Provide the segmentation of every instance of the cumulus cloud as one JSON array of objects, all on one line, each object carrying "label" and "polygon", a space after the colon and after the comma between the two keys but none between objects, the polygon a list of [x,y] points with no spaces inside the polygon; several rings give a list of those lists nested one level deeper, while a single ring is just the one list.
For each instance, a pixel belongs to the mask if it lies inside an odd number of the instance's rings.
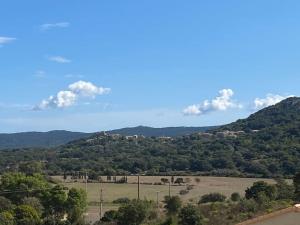
[{"label": "cumulus cloud", "polygon": [[8,44],[16,40],[16,38],[8,37],[6,37],[0,36],[0,47],[4,45],[4,44]]},{"label": "cumulus cloud", "polygon": [[93,98],[97,95],[101,95],[106,94],[110,92],[110,88],[108,88],[98,87],[91,83],[92,82],[79,81],[69,85],[69,89],[74,93],[78,95],[89,97],[93,97]]},{"label": "cumulus cloud", "polygon": [[70,23],[68,22],[59,22],[57,23],[47,23],[40,25],[40,29],[43,31],[49,30],[55,28],[65,28],[69,27]]},{"label": "cumulus cloud", "polygon": [[292,95],[284,96],[272,94],[266,94],[268,95],[264,98],[256,98],[254,101],[254,108],[257,110],[270,106],[274,105],[287,98],[292,97],[294,96]]},{"label": "cumulus cloud", "polygon": [[70,63],[71,61],[71,60],[61,56],[52,56],[47,58],[49,59],[49,60],[54,62],[66,64],[64,63]]},{"label": "cumulus cloud", "polygon": [[51,96],[47,99],[45,99],[38,105],[34,107],[34,110],[43,110],[49,108],[66,108],[72,106],[77,102],[79,98],[94,98],[98,95],[108,94],[110,92],[110,88],[108,88],[98,87],[90,82],[83,81],[79,81],[69,85],[68,90],[63,90],[58,92],[55,96]]},{"label": "cumulus cloud", "polygon": [[215,98],[211,100],[206,100],[199,104],[194,104],[189,106],[182,111],[186,115],[200,115],[208,113],[214,111],[224,111],[231,108],[241,108],[242,106],[241,104],[237,104],[233,99],[232,101],[232,95],[233,97],[234,93],[231,89],[223,89],[219,91],[219,95]]}]

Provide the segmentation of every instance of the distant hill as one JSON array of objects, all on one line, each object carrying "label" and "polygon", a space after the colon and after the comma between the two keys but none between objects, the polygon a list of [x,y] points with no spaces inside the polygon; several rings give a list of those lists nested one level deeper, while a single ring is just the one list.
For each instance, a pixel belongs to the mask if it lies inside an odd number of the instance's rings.
[{"label": "distant hill", "polygon": [[[0,149],[28,148],[40,147],[43,148],[56,147],[63,144],[82,138],[86,138],[95,134],[96,133],[91,133],[75,132],[60,130],[53,130],[55,131],[43,132],[29,132],[6,134],[0,134]],[[169,136],[173,137],[177,136],[186,135],[199,132],[210,130],[217,127],[179,127],[157,128],[148,127],[142,126],[137,126],[139,127],[126,128],[108,131],[107,133],[112,134],[118,134],[126,136],[135,135],[142,135],[146,137],[150,137],[153,136],[157,137],[164,136]]]},{"label": "distant hill", "polygon": [[[156,129],[142,127],[122,129],[116,131],[96,133],[87,138],[81,138],[52,149],[46,149],[6,150],[0,151],[0,173],[6,169],[16,166],[25,161],[42,161],[46,163],[47,173],[52,174],[62,174],[66,171],[89,171],[95,177],[99,175],[130,174],[146,174],[151,175],[174,174],[192,174],[226,176],[257,177],[292,177],[295,173],[300,171],[300,98],[293,97],[259,111],[246,118],[227,125],[221,126],[205,132],[194,132],[183,136],[165,137],[161,136],[172,136],[171,128],[162,128],[158,129],[160,136],[156,137],[150,131],[157,131]],[[131,136],[134,134],[141,134],[144,136]],[[110,135],[115,132],[122,135]]]},{"label": "distant hill", "polygon": [[287,99],[286,99],[281,102],[277,104],[263,109],[251,115],[247,118],[238,120],[230,124],[220,127],[219,130],[232,130],[236,131],[241,130],[246,131],[255,130],[276,129],[280,127],[282,128],[293,127],[297,124],[299,126],[300,118],[300,97],[292,97]]},{"label": "distant hill", "polygon": [[[123,174],[146,174],[150,175],[173,174],[192,174],[228,176],[273,177],[283,176],[290,177],[300,170],[300,98],[289,98],[273,106],[268,107],[257,112],[245,119],[239,120],[231,124],[219,127],[207,132],[193,132],[198,130],[192,130],[193,134],[173,137],[151,137],[155,134],[166,136],[172,136],[170,128],[157,129],[141,127],[117,130],[110,132],[124,135],[111,135],[107,132],[96,133],[90,137],[79,139],[49,150],[38,150],[0,151],[0,171],[10,165],[14,165],[24,161],[33,160],[47,160],[47,166],[49,174],[62,174],[66,171],[90,170],[92,175]],[[140,136],[127,136],[141,133],[146,137]],[[161,133],[152,133],[148,131],[158,131]]]},{"label": "distant hill", "polygon": [[84,138],[91,136],[92,134],[89,133],[73,132],[61,130],[54,130],[56,131],[42,132],[21,132],[23,133],[0,134],[0,149],[24,148],[41,147],[54,147],[73,141],[77,139]]},{"label": "distant hill", "polygon": [[137,135],[142,135],[146,137],[164,137],[162,136],[173,137],[187,135],[188,135],[199,132],[205,132],[212,129],[216,129],[217,127],[218,126],[197,127],[174,127],[156,128],[144,126],[136,126],[138,127],[126,128],[118,129],[106,132],[112,134],[119,134],[124,136]]}]

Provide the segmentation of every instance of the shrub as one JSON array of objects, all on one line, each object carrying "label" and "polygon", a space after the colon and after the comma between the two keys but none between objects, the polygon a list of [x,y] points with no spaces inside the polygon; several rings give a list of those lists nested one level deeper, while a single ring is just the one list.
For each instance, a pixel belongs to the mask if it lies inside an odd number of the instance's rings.
[{"label": "shrub", "polygon": [[231,194],[231,200],[235,202],[239,201],[241,198],[240,194],[237,192],[235,192]]},{"label": "shrub", "polygon": [[195,180],[196,183],[200,183],[201,181],[202,180],[198,177],[196,177]]},{"label": "shrub", "polygon": [[166,211],[167,209],[168,214],[176,214],[179,210],[181,207],[182,203],[179,197],[178,196],[174,196],[170,197],[169,196],[165,196],[165,200],[164,201],[166,205],[165,206]]},{"label": "shrub", "polygon": [[180,190],[179,193],[181,195],[185,195],[189,193],[189,190],[185,190],[187,189],[183,190]]},{"label": "shrub", "polygon": [[183,207],[180,212],[179,215],[179,225],[201,225],[202,219],[196,207],[192,205],[188,205],[184,207]]},{"label": "shrub", "polygon": [[106,212],[105,212],[101,220],[101,221],[106,222],[112,222],[116,220],[118,215],[118,212],[114,210],[110,210]]},{"label": "shrub", "polygon": [[128,204],[130,201],[130,199],[126,197],[122,197],[124,198],[119,198],[113,201],[114,204]]},{"label": "shrub", "polygon": [[204,195],[203,195],[200,200],[199,203],[217,202],[224,202],[226,200],[226,196],[223,195],[219,193],[212,193]]}]

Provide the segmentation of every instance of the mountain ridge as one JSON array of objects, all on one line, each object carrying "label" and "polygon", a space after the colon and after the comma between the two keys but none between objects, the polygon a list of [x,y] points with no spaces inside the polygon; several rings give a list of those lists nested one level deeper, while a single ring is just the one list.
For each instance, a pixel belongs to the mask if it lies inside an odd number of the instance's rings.
[{"label": "mountain ridge", "polygon": [[[66,130],[51,130],[53,131],[42,132],[34,131],[14,133],[0,133],[0,149],[28,148],[34,148],[32,147],[43,148],[47,148],[56,147],[78,139],[85,138],[93,135],[98,132],[89,133],[68,131]],[[170,127],[156,128],[145,126],[139,126],[135,127],[130,127],[106,131],[106,133],[111,134],[118,134],[126,136],[137,135],[142,135],[148,137],[153,136],[157,137],[162,136],[175,136],[188,135],[192,133],[206,131],[210,129],[216,128],[216,126],[206,127]]]}]

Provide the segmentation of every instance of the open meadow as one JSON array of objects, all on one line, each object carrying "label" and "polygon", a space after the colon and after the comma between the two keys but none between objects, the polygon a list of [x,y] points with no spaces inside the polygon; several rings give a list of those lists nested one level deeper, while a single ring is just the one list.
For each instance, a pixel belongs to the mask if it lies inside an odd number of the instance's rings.
[{"label": "open meadow", "polygon": [[[202,195],[214,192],[219,192],[229,197],[233,192],[237,192],[243,196],[246,189],[251,186],[255,181],[263,180],[269,183],[275,183],[274,179],[244,178],[221,177],[201,176],[197,177],[193,176],[179,176],[186,182],[180,185],[176,184],[171,184],[170,189],[171,195],[177,195],[185,202],[197,203]],[[131,199],[137,198],[138,194],[137,176],[128,176],[127,183],[123,184],[115,183],[87,183],[87,189],[89,206],[88,213],[88,220],[93,221],[97,220],[99,217],[99,213],[100,191],[102,188],[103,194],[103,211],[105,211],[118,208],[118,204],[113,204],[114,200],[125,197]],[[145,199],[152,200],[156,202],[158,197],[159,204],[161,205],[165,195],[169,195],[169,183],[164,184],[160,181],[163,177],[171,181],[171,177],[147,176],[140,176],[140,198]],[[84,180],[73,180],[69,179],[63,181],[62,177],[54,177],[55,179],[60,181],[65,187],[72,188],[72,187],[86,189],[86,185]],[[184,194],[179,193],[188,189],[188,185],[190,190]],[[102,177],[102,180],[106,181],[106,177]],[[180,177],[174,177],[175,180]],[[117,176],[117,180],[121,178]]]}]

